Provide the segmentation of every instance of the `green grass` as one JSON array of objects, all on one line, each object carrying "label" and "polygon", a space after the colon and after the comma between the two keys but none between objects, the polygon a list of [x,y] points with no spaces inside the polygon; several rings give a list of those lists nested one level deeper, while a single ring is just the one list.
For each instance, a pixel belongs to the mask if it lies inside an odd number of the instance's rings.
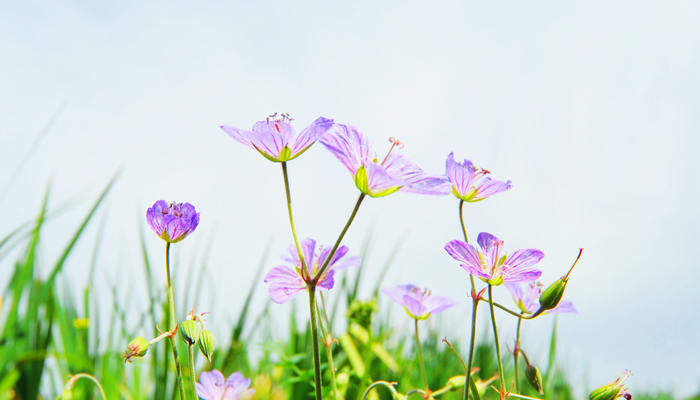
[{"label": "green grass", "polygon": [[[60,395],[67,377],[83,371],[100,379],[108,399],[175,399],[177,395],[173,362],[165,341],[151,347],[146,357],[125,365],[120,355],[137,332],[130,332],[127,320],[136,314],[144,326],[153,326],[152,335],[157,336],[156,326],[167,327],[164,283],[156,280],[154,270],[163,266],[151,263],[151,258],[160,260],[160,255],[151,257],[146,250],[146,234],[142,230],[140,250],[148,302],[145,306],[115,301],[111,309],[100,309],[94,276],[98,265],[104,222],[99,225],[93,238],[85,237],[86,227],[91,224],[114,183],[113,179],[88,209],[82,220],[77,222],[75,231],[66,233],[66,245],[56,261],[39,269],[39,243],[44,240],[43,231],[51,216],[49,187],[35,217],[0,239],[0,261],[5,262],[12,249],[23,248],[14,262],[10,278],[2,294],[0,337],[0,399],[25,399],[54,398]],[[331,332],[337,340],[332,348],[337,374],[338,389],[346,399],[359,399],[367,386],[378,379],[397,382],[396,388],[403,393],[421,385],[412,333],[393,330],[386,313],[379,313],[377,293],[381,282],[373,283],[373,297],[358,299],[364,269],[363,265],[353,273],[346,274],[325,300],[334,326],[349,328]],[[258,315],[251,315],[251,298],[261,286],[261,277],[268,264],[269,248],[261,256],[255,279],[240,297],[237,319],[227,334],[216,336],[229,338],[226,342],[217,344],[212,366],[227,373],[239,371],[252,378],[259,399],[298,399],[313,398],[313,367],[310,355],[311,337],[303,316],[292,312],[288,317],[288,334],[282,336],[273,332],[269,303]],[[439,332],[433,329],[422,331],[423,346],[430,387],[434,390],[445,386],[452,377],[464,374],[462,363],[443,341]],[[563,367],[556,363],[556,333],[553,329],[549,342],[548,365],[541,366],[548,399],[574,399]],[[81,288],[62,276],[78,241],[92,241],[92,255],[87,284]],[[203,277],[207,266],[208,248],[203,259],[189,262],[189,277],[199,277],[191,288],[176,284],[180,320],[202,294]],[[479,367],[478,379],[485,382],[498,371],[489,338],[483,338],[476,350],[474,365]],[[73,399],[97,399],[95,385],[81,379],[72,389]],[[323,348],[325,398],[331,398],[330,374],[326,362],[326,352]],[[441,394],[440,399],[462,399],[462,387]],[[672,399],[671,394],[636,394],[635,399]],[[389,391],[379,388],[368,397],[372,399],[390,399]],[[535,396],[521,372],[521,387],[526,394]],[[505,356],[507,378],[512,379],[512,358]],[[482,399],[496,399],[496,392],[485,388]],[[451,342],[461,352],[466,345],[461,339]],[[250,348],[261,354],[255,360],[249,357]],[[381,268],[384,272],[392,266],[389,259]],[[47,278],[40,278],[39,270],[49,271]],[[179,354],[186,355],[188,350],[182,343]],[[111,289],[118,300],[116,283]],[[363,246],[366,253],[370,240]],[[97,332],[108,332],[105,338]],[[186,365],[185,378],[191,366]]]}]

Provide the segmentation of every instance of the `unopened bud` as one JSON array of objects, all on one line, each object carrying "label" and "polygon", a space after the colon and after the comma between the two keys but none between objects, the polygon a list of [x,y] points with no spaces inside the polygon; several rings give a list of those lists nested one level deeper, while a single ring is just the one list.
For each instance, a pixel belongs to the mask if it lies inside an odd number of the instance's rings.
[{"label": "unopened bud", "polygon": [[122,356],[125,362],[131,362],[131,358],[141,358],[146,354],[150,344],[149,341],[144,338],[139,336],[134,339],[128,344],[126,352]]},{"label": "unopened bud", "polygon": [[542,379],[539,369],[534,365],[528,364],[525,369],[525,373],[528,381],[533,388],[539,392],[537,393],[543,394],[543,390]]},{"label": "unopened bud", "polygon": [[206,330],[201,330],[199,337],[199,346],[200,350],[205,357],[211,362],[211,358],[213,354],[214,348],[214,336],[210,331]]},{"label": "unopened bud", "polygon": [[200,330],[199,326],[195,321],[191,320],[187,320],[182,322],[180,326],[180,333],[184,341],[189,345],[194,345],[198,341],[200,334]]}]

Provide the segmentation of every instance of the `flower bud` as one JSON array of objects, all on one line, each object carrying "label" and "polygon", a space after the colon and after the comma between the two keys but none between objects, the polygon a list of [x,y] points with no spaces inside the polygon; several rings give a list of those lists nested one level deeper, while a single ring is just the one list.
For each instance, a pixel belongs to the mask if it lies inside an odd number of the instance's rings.
[{"label": "flower bud", "polygon": [[199,326],[195,321],[191,320],[187,320],[182,322],[180,326],[180,333],[184,341],[189,345],[193,345],[198,341],[200,334],[200,330]]},{"label": "flower bud", "polygon": [[134,339],[128,344],[126,352],[122,356],[125,362],[131,362],[131,358],[141,358],[146,354],[150,344],[149,341],[144,338],[139,336]]},{"label": "flower bud", "polygon": [[538,391],[538,393],[543,394],[543,390],[542,379],[539,369],[534,365],[528,364],[525,369],[525,373],[528,381],[534,389]]},{"label": "flower bud", "polygon": [[200,332],[199,339],[199,346],[200,350],[205,357],[211,362],[211,358],[213,354],[214,348],[214,339],[213,334],[209,331],[205,329]]}]

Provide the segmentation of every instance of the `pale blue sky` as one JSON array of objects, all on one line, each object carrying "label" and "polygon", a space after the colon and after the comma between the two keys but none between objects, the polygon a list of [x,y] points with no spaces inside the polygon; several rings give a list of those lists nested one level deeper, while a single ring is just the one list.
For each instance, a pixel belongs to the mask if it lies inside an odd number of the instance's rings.
[{"label": "pale blue sky", "polygon": [[[73,198],[85,206],[120,166],[124,171],[108,205],[108,240],[103,249],[98,282],[136,282],[134,293],[141,293],[137,231],[146,207],[156,199],[189,200],[202,211],[201,224],[195,235],[176,249],[185,261],[213,238],[211,260],[213,292],[241,295],[217,297],[211,322],[229,323],[238,308],[264,246],[272,237],[274,255],[287,246],[288,235],[279,168],[233,141],[216,128],[223,123],[246,127],[274,111],[290,111],[301,126],[322,115],[360,127],[381,150],[388,136],[400,136],[409,155],[431,172],[442,172],[447,152],[468,158],[515,183],[512,191],[466,209],[469,232],[489,231],[503,238],[508,248],[537,247],[545,251],[544,279],[554,279],[566,269],[580,246],[587,249],[567,293],[582,313],[560,318],[562,359],[581,388],[605,382],[627,368],[634,372],[629,386],[639,389],[674,389],[681,395],[698,390],[698,265],[698,162],[700,119],[700,5],[696,2],[523,2],[478,4],[467,2],[354,2],[343,5],[324,2],[71,2],[5,1],[0,9],[1,96],[0,155],[3,161],[0,183],[4,189],[37,133],[63,103],[64,108],[45,139],[1,200],[6,213],[1,234],[35,214],[46,183],[52,177],[54,205]],[[372,279],[401,235],[406,239],[386,284],[414,282],[463,301],[443,318],[446,335],[466,335],[466,276],[441,249],[444,242],[459,236],[454,199],[399,195],[367,201],[345,242],[357,250],[371,229],[374,239],[367,278]],[[343,167],[319,145],[289,166],[300,234],[331,243],[354,202],[355,188]],[[52,260],[83,211],[79,208],[54,221],[43,247],[45,259]],[[541,360],[551,320],[526,325],[526,341]],[[92,242],[81,243],[67,273],[79,282],[84,278]],[[149,236],[154,257],[160,254],[160,242]],[[3,279],[11,265],[6,258],[1,269]],[[290,309],[280,305],[275,311],[281,315]],[[255,307],[265,301],[261,289]]]}]

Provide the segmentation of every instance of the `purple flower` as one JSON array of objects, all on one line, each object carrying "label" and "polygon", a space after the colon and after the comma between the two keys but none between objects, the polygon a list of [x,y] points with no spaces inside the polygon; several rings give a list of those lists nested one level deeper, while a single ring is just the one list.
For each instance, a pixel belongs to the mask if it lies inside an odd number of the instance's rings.
[{"label": "purple flower", "polygon": [[477,242],[482,249],[478,250],[473,246],[460,240],[453,240],[447,243],[445,250],[455,259],[460,262],[460,266],[472,275],[479,278],[492,285],[499,285],[503,283],[530,282],[538,279],[542,272],[532,267],[544,257],[543,251],[532,249],[517,250],[508,256],[502,249],[503,241],[488,233],[483,232],[478,235]]},{"label": "purple flower", "polygon": [[250,397],[255,393],[255,389],[249,389],[251,381],[238,372],[232,373],[229,377],[225,379],[222,373],[216,370],[206,372],[202,372],[199,377],[199,382],[195,383],[197,395],[201,400],[237,400]]},{"label": "purple flower", "polygon": [[[301,292],[307,290],[307,282],[311,280],[324,263],[331,251],[331,247],[320,247],[316,252],[316,241],[308,237],[300,242],[306,269],[302,270],[302,264],[295,246],[290,244],[287,254],[281,257],[287,263],[271,269],[265,277],[264,282],[268,284],[268,292],[271,299],[276,303],[283,303],[291,299]],[[355,256],[346,256],[349,249],[345,246],[340,246],[336,251],[318,282],[317,287],[326,290],[332,289],[334,285],[334,271],[360,265],[360,258]]]},{"label": "purple flower", "polygon": [[447,158],[446,163],[446,175],[452,187],[452,193],[459,199],[469,202],[477,202],[498,193],[508,190],[512,188],[512,184],[510,180],[504,182],[493,179],[489,176],[490,172],[484,169],[477,169],[470,160],[465,159],[460,164],[454,160],[454,153],[450,153]]},{"label": "purple flower", "polygon": [[455,305],[457,303],[449,298],[431,294],[427,289],[422,289],[414,285],[407,284],[397,286],[393,288],[383,288],[382,292],[404,307],[409,316],[418,320],[423,320],[428,318],[431,314],[435,314],[440,312]]},{"label": "purple flower", "polygon": [[[525,313],[532,314],[539,310],[540,306],[539,298],[542,291],[542,284],[539,282],[529,282],[523,289],[520,284],[512,283],[507,283],[506,287],[510,292],[516,304],[521,311]],[[546,313],[576,313],[578,312],[572,302],[568,301],[561,301],[558,306],[550,310],[544,312]]]},{"label": "purple flower", "polygon": [[351,173],[357,187],[361,192],[373,197],[382,197],[400,190],[403,191],[424,194],[445,194],[449,191],[446,178],[437,176],[429,176],[419,167],[394,148],[403,146],[395,138],[389,138],[392,145],[387,155],[380,162],[377,156],[370,148],[366,136],[354,127],[336,123],[333,128],[319,141],[338,158]]},{"label": "purple flower", "polygon": [[333,125],[333,120],[322,117],[317,118],[306,128],[297,134],[291,125],[292,118],[287,114],[282,114],[277,118],[277,113],[270,115],[266,120],[256,122],[250,131],[224,125],[219,127],[237,141],[258,151],[267,159],[276,162],[282,162],[291,160],[299,156],[327,132]]},{"label": "purple flower", "polygon": [[189,203],[168,203],[163,200],[158,200],[154,205],[147,210],[146,217],[148,223],[152,229],[159,237],[167,242],[174,243],[179,242],[195,230],[199,222],[200,214],[196,212],[195,207]]}]

